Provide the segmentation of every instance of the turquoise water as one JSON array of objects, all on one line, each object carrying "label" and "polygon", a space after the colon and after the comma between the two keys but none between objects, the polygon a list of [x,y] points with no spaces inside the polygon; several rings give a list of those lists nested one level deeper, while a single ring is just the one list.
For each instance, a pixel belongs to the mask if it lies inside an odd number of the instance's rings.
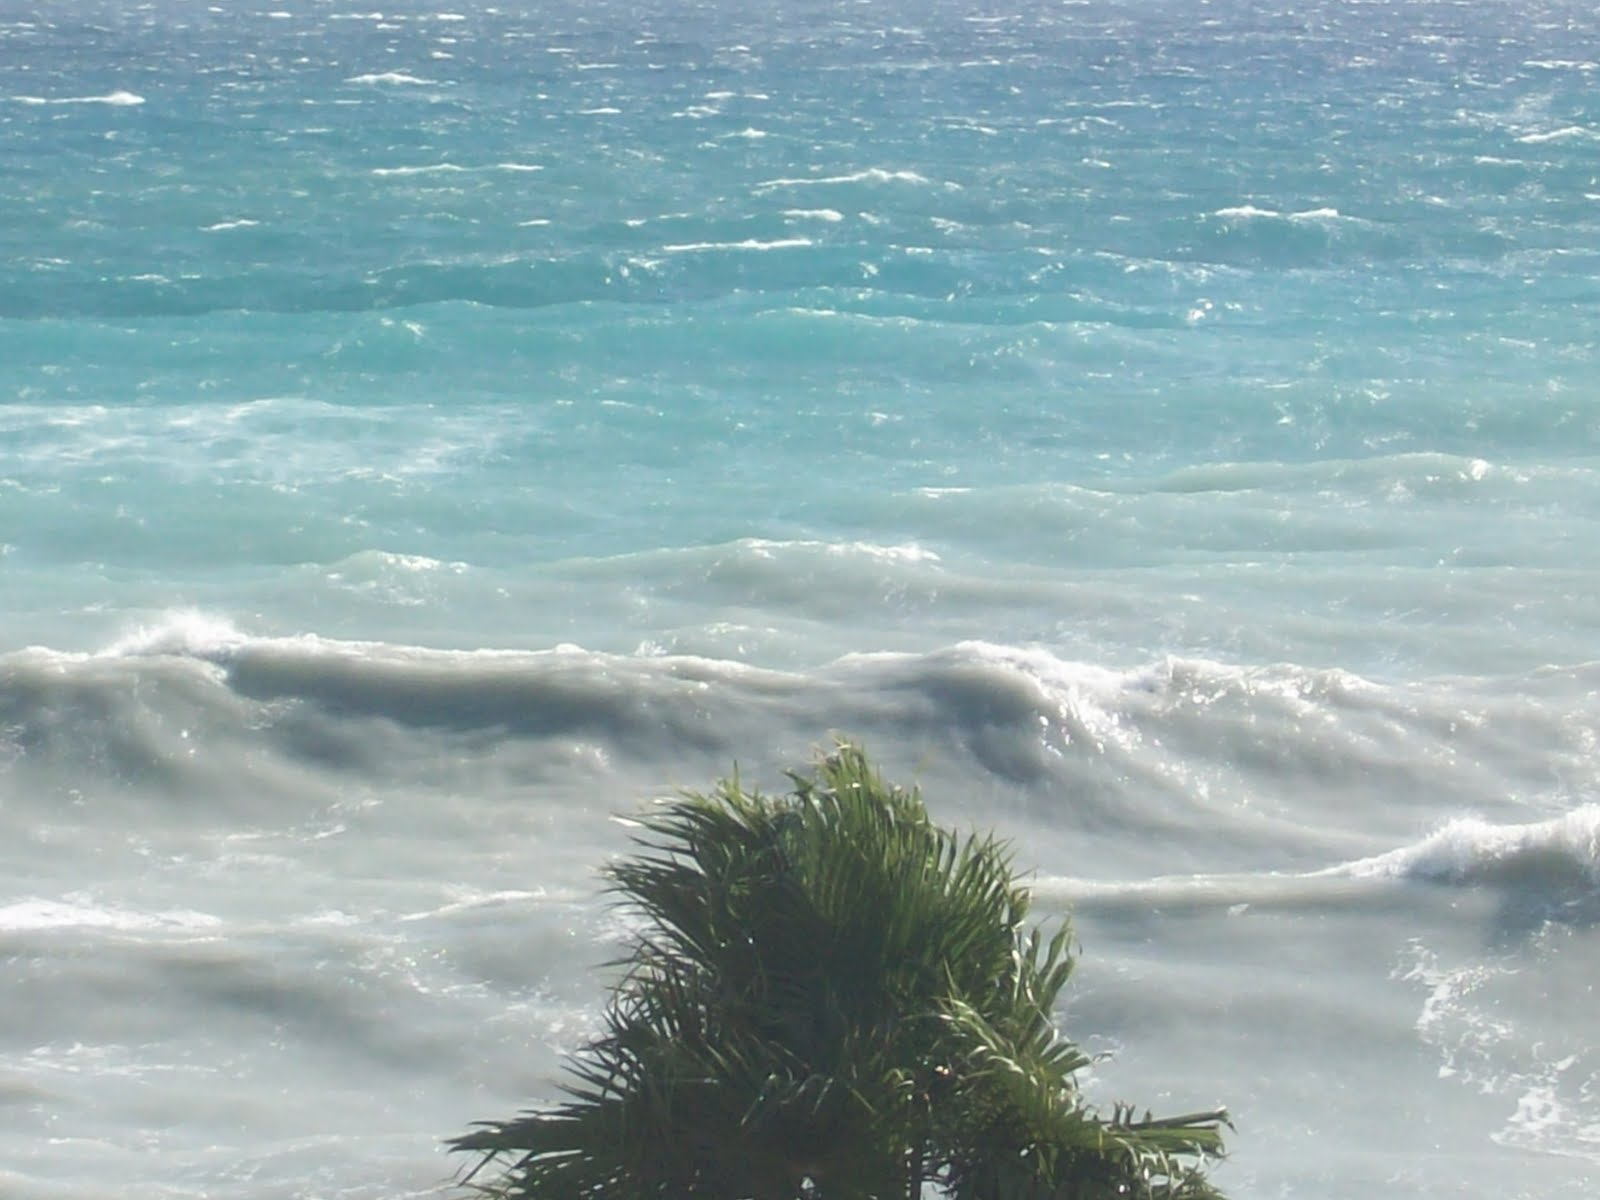
[{"label": "turquoise water", "polygon": [[561,1056],[590,1029],[622,928],[597,894],[594,868],[628,844],[613,815],[731,768],[770,782],[840,731],[861,738],[948,821],[998,826],[1036,869],[1046,908],[1075,913],[1085,956],[1065,1026],[1114,1058],[1096,1070],[1095,1095],[1186,1110],[1229,1103],[1239,1129],[1219,1178],[1234,1196],[1590,1196],[1600,1149],[1600,1021],[1592,1014],[1600,898],[1600,392],[1600,19],[1582,4],[1102,2],[975,7],[952,3],[344,4],[0,4],[0,958],[0,1192],[32,1197],[387,1197],[429,1194],[452,1172],[438,1139],[552,1093]]}]

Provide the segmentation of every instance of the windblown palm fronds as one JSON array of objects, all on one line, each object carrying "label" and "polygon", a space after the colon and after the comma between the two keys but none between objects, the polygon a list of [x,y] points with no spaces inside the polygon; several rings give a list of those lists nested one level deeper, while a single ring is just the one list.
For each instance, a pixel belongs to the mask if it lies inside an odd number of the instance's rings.
[{"label": "windblown palm fronds", "polygon": [[856,746],[842,745],[780,798],[745,790],[735,776],[707,795],[683,795],[649,818],[637,854],[608,868],[608,878],[645,921],[606,1012],[605,1032],[576,1057],[565,1103],[482,1125],[449,1144],[478,1158],[463,1182],[504,1200],[901,1200],[920,1196],[925,1184],[956,1200],[1209,1200],[1218,1196],[1200,1171],[1220,1151],[1224,1111],[1139,1120],[1120,1106],[1107,1118],[1085,1105],[1073,1077],[1090,1059],[1056,1031],[1051,1014],[1073,964],[1065,925],[1049,939],[1027,925],[1030,895],[1015,879],[1006,848],[989,836],[959,837],[931,823],[918,794],[885,783]]}]

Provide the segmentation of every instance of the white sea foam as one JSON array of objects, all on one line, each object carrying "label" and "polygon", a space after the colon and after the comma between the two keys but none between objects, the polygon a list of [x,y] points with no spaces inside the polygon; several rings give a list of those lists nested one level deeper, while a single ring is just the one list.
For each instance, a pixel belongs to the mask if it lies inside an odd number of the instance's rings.
[{"label": "white sea foam", "polygon": [[861,541],[833,542],[814,540],[778,540],[747,537],[732,544],[732,549],[770,560],[798,553],[807,554],[820,552],[831,557],[864,559],[905,564],[937,563],[941,560],[938,554],[916,543],[882,544]]},{"label": "white sea foam", "polygon": [[252,640],[226,618],[196,610],[180,610],[166,614],[155,622],[140,626],[119,637],[101,652],[106,657],[135,657],[171,655],[209,659],[230,654],[240,649]]},{"label": "white sea foam", "polygon": [[394,553],[379,551],[367,551],[346,562],[370,563],[406,572],[419,573],[446,572],[456,574],[464,573],[469,569],[467,564],[459,561],[444,561],[423,555]]},{"label": "white sea foam", "polygon": [[[920,783],[939,821],[1009,837],[1040,898],[1076,905],[1086,952],[1071,1025],[1097,1047],[1126,1038],[1140,1053],[1098,1096],[1236,1107],[1242,1132],[1220,1180],[1233,1195],[1591,1195],[1598,1130],[1594,875],[1580,828],[1539,829],[1600,791],[1599,588],[1600,469],[1594,450],[1590,140],[1588,8],[1489,4],[1317,5],[1318,38],[1246,5],[1213,5],[1181,54],[1148,55],[1162,5],[1038,6],[989,35],[931,4],[704,6],[679,30],[653,5],[630,28],[561,6],[296,4],[294,21],[232,20],[201,3],[132,12],[140,63],[114,65],[119,36],[38,6],[38,30],[3,32],[14,58],[0,128],[16,287],[0,290],[0,611],[0,848],[6,945],[0,1194],[405,1195],[450,1173],[438,1139],[541,1098],[604,1001],[602,865],[629,843],[608,815],[740,768],[767,787],[837,731],[860,738],[894,779]],[[1321,155],[1286,154],[1294,114],[1331,114]],[[1386,977],[1408,937],[1437,953],[1431,981]],[[1086,38],[1116,64],[1114,87],[1062,68]],[[204,127],[172,128],[176,98],[204,97]],[[1424,843],[1470,812],[1453,848]],[[225,928],[149,925],[216,913]],[[88,92],[144,91],[142,109]],[[1370,1104],[1403,1094],[1403,1121]]]},{"label": "white sea foam", "polygon": [[239,218],[201,227],[203,232],[222,232],[245,228],[258,227],[262,223],[257,220],[245,218]]},{"label": "white sea foam", "polygon": [[[452,916],[475,910],[525,906],[531,902],[549,902],[554,898],[547,890],[503,890],[491,892],[481,892],[463,888],[458,898],[435,908],[403,914],[399,919],[406,922],[429,920]],[[567,902],[580,898],[575,894],[569,894],[559,898]]]},{"label": "white sea foam", "polygon": [[347,78],[345,82],[353,84],[407,86],[433,86],[436,81],[402,72],[391,71],[387,72],[367,73]]},{"label": "white sea foam", "polygon": [[1600,805],[1586,804],[1556,818],[1525,824],[1498,825],[1473,817],[1456,818],[1415,844],[1332,868],[1320,874],[1417,879],[1451,883],[1470,883],[1513,876],[1535,878],[1543,876],[1557,883],[1564,876],[1579,875],[1600,883]]},{"label": "white sea foam", "polygon": [[956,724],[970,720],[974,713],[1010,713],[1016,727],[1005,730],[1006,747],[994,742],[991,754],[1005,753],[1012,765],[1005,767],[998,756],[991,761],[1001,770],[1033,769],[1066,746],[1080,744],[1101,753],[1113,746],[1130,748],[1140,736],[1126,721],[1120,699],[1129,679],[1127,673],[1060,658],[1043,649],[966,640],[932,655],[911,655],[894,652],[851,653],[838,660],[841,668],[887,670],[889,675],[942,695],[951,706],[949,715]]},{"label": "white sea foam", "polygon": [[911,564],[936,563],[941,560],[938,554],[916,543],[887,545],[867,542],[780,541],[753,538],[741,540],[735,545],[760,557],[771,558],[793,551],[819,551],[833,557],[848,558],[855,557],[884,562]]},{"label": "white sea foam", "polygon": [[480,166],[469,166],[447,161],[433,164],[421,164],[373,168],[370,173],[377,177],[402,177],[435,174],[461,174],[477,172],[533,173],[545,170],[544,165],[509,161]]},{"label": "white sea foam", "polygon": [[1553,130],[1529,133],[1517,138],[1518,142],[1528,144],[1560,143],[1578,141],[1592,141],[1600,139],[1600,132],[1586,127],[1570,125]]},{"label": "white sea foam", "polygon": [[1426,989],[1414,1026],[1419,1040],[1439,1054],[1438,1079],[1502,1107],[1505,1123],[1489,1137],[1493,1143],[1542,1156],[1565,1157],[1588,1163],[1600,1162],[1600,1123],[1594,1120],[1595,1047],[1573,1014],[1591,1009],[1592,977],[1580,968],[1575,971],[1548,948],[1533,961],[1520,964],[1473,957],[1452,961],[1415,938],[1391,978]]},{"label": "white sea foam", "polygon": [[373,168],[370,174],[380,177],[403,177],[433,174],[443,174],[466,173],[471,169],[455,163],[446,162],[434,164]]},{"label": "white sea foam", "polygon": [[1380,881],[1410,881],[1471,886],[1502,884],[1571,897],[1574,887],[1580,896],[1600,884],[1600,805],[1585,805],[1559,817],[1527,824],[1497,825],[1478,818],[1457,818],[1418,842],[1385,853],[1318,870],[1179,876],[1127,881],[1048,877],[1040,879],[1040,895],[1103,905],[1200,908],[1244,905],[1258,909],[1333,903],[1347,905],[1377,898],[1367,888]]},{"label": "white sea foam", "polygon": [[98,905],[84,897],[73,896],[60,900],[27,899],[0,907],[0,932],[35,932],[49,930],[88,929],[127,933],[165,931],[194,932],[216,929],[222,925],[221,919],[208,914],[186,910],[142,912]]},{"label": "white sea foam", "polygon": [[828,186],[857,183],[901,183],[917,185],[929,185],[930,179],[912,170],[888,170],[881,168],[871,168],[866,170],[841,175],[825,176],[776,178],[757,183],[752,190],[758,194],[777,190],[817,186]]},{"label": "white sea foam", "polygon": [[469,572],[468,564],[461,562],[446,562],[421,555],[366,551],[342,561],[325,575],[326,582],[334,588],[363,594],[381,603],[406,607],[420,607],[440,602],[439,584],[434,578],[462,577]]},{"label": "white sea foam", "polygon": [[1287,212],[1261,208],[1254,205],[1247,205],[1226,207],[1213,212],[1211,216],[1227,221],[1284,221],[1298,223],[1331,223],[1370,224],[1365,220],[1343,214],[1337,208],[1325,206],[1306,210]]},{"label": "white sea foam", "polygon": [[807,238],[789,238],[765,241],[757,239],[748,239],[737,242],[703,242],[666,245],[662,248],[664,253],[686,253],[729,250],[760,251],[807,247],[814,244],[812,240]]},{"label": "white sea foam", "polygon": [[120,90],[104,95],[51,98],[21,95],[11,97],[16,102],[29,105],[80,105],[97,104],[118,107],[131,107],[146,104],[145,98],[135,93]]}]

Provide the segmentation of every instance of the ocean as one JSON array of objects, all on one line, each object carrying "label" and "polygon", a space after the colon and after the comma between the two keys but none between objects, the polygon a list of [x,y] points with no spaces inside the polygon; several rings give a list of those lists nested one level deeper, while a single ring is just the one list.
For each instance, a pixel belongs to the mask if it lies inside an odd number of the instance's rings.
[{"label": "ocean", "polygon": [[1008,837],[1047,920],[1071,913],[1082,956],[1060,1024],[1097,1055],[1087,1094],[1173,1113],[1227,1105],[1236,1128],[1214,1178],[1236,1200],[1594,1196],[1600,1161],[1600,15],[1567,0],[876,0],[218,0],[0,2],[0,1196],[21,1200],[383,1200],[451,1194],[446,1138],[558,1094],[564,1057],[593,1032],[628,927],[597,876],[650,800],[730,774],[772,790],[839,736],[856,739],[944,823]]}]

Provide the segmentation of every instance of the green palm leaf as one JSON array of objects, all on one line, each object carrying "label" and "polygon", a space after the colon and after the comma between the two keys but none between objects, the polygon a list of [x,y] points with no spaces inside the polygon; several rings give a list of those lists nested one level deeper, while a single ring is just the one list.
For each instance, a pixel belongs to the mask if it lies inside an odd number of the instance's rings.
[{"label": "green palm leaf", "polygon": [[856,746],[842,745],[780,798],[744,790],[735,775],[708,794],[682,795],[646,819],[638,853],[606,870],[617,895],[644,919],[607,1009],[604,1033],[574,1058],[565,1103],[485,1124],[449,1143],[476,1158],[463,1182],[504,1200],[681,1200],[908,1200],[930,1183],[957,1200],[1045,1200],[1058,1197],[1194,1200],[1216,1196],[1200,1170],[1221,1148],[1222,1112],[1140,1121],[1120,1107],[1105,1119],[1081,1102],[1073,1077],[1090,1060],[1054,1027],[1053,1012],[1073,966],[1067,926],[1046,937],[1028,926],[1029,894],[1015,879],[1006,847],[989,836],[958,837],[931,822],[918,794],[885,783]]}]

